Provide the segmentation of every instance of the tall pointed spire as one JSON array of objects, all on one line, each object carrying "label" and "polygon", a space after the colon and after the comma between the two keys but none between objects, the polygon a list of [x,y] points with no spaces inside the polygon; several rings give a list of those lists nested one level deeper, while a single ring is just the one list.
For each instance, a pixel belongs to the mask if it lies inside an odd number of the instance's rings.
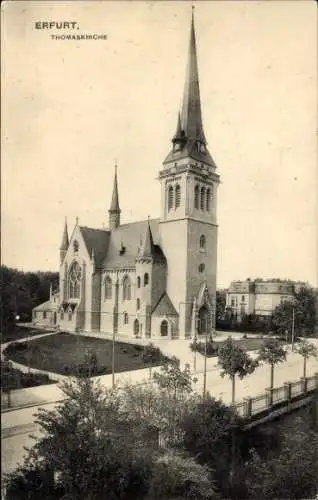
[{"label": "tall pointed spire", "polygon": [[142,242],[138,257],[141,258],[152,258],[154,254],[154,246],[152,232],[150,226],[149,219],[148,217],[147,229],[146,227],[145,235]]},{"label": "tall pointed spire", "polygon": [[189,157],[199,162],[217,168],[207,148],[207,141],[204,133],[202,119],[201,103],[199,82],[196,43],[196,39],[194,23],[194,7],[192,7],[192,13],[190,31],[190,37],[186,75],[183,93],[181,112],[178,116],[177,130],[172,140],[173,145],[172,149],[164,161],[164,165],[174,164],[177,160]]},{"label": "tall pointed spire", "polygon": [[121,211],[119,205],[118,187],[117,178],[117,165],[115,165],[115,170],[114,181],[112,197],[111,204],[109,211],[109,226],[111,230],[116,229],[120,224],[120,213]]},{"label": "tall pointed spire", "polygon": [[65,222],[64,227],[61,244],[60,247],[60,263],[62,264],[66,255],[69,245],[69,241],[67,223],[67,219],[65,216]]},{"label": "tall pointed spire", "polygon": [[183,97],[181,120],[181,126],[188,140],[199,140],[206,144],[206,139],[203,131],[201,107],[200,92],[199,84],[198,67],[196,48],[196,40],[194,22],[194,8],[192,8],[192,15],[190,33],[190,41],[189,48],[187,69]]},{"label": "tall pointed spire", "polygon": [[67,250],[69,246],[69,241],[67,223],[67,219],[65,216],[65,222],[64,227],[61,244],[60,246],[60,250],[62,250],[67,251]]}]

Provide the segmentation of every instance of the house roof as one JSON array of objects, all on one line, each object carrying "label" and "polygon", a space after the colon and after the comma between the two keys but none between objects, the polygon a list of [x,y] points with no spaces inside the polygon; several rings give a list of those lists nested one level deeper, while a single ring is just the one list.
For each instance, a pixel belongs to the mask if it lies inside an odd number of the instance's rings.
[{"label": "house roof", "polygon": [[153,315],[158,317],[165,316],[178,316],[178,314],[169,297],[166,292],[164,293],[159,300],[155,306],[152,313]]},{"label": "house roof", "polygon": [[33,311],[54,311],[58,309],[58,303],[55,303],[55,304],[50,301],[47,301],[33,308]]},{"label": "house roof", "polygon": [[106,255],[110,237],[110,231],[103,229],[96,229],[83,226],[80,226],[80,230],[88,250],[90,257],[93,249],[94,251],[95,262],[97,266],[101,265],[105,256]]},{"label": "house roof", "polygon": [[[139,248],[142,246],[143,240],[147,232],[148,220],[147,220],[121,225],[111,231],[108,247],[107,254],[103,262],[103,268],[115,268],[134,267]],[[149,222],[154,245],[156,248],[158,253],[161,251],[158,245],[159,237],[159,219],[150,219]]]}]

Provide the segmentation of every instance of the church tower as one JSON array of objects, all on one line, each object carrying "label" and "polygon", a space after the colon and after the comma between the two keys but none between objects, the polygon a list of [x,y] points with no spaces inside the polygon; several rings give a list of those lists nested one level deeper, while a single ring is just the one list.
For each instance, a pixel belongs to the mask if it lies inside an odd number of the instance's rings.
[{"label": "church tower", "polygon": [[159,174],[161,185],[161,207],[160,230],[161,245],[167,258],[168,277],[167,282],[167,292],[179,315],[179,337],[188,337],[197,333],[211,332],[214,322],[216,282],[217,244],[217,228],[216,199],[219,179],[213,159],[209,152],[203,128],[196,47],[196,41],[193,12],[192,13],[188,59],[181,112],[178,114],[176,132],[172,139],[172,146]]},{"label": "church tower", "polygon": [[115,165],[115,172],[113,190],[111,204],[109,211],[108,209],[109,215],[109,229],[112,230],[117,228],[120,224],[120,215],[121,211],[119,205],[118,187],[117,178],[117,165]]}]

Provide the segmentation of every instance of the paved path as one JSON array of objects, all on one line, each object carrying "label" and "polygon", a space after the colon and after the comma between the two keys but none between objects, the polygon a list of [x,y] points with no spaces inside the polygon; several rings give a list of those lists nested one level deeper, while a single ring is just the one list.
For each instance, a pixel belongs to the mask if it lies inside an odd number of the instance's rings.
[{"label": "paved path", "polygon": [[[2,412],[2,461],[3,473],[16,467],[17,462],[21,460],[24,454],[23,447],[33,444],[29,437],[30,432],[39,435],[39,429],[34,423],[34,414],[38,406],[53,410],[57,400],[63,399],[63,394],[57,384],[53,384],[46,386],[42,386],[16,391],[17,404],[26,404],[33,401],[37,406]],[[269,367],[264,365],[242,381],[238,379],[236,385],[236,402],[247,396],[253,396],[263,393],[269,382]],[[213,397],[221,398],[225,403],[230,403],[231,385],[229,378],[220,378],[220,370],[217,366],[217,358],[207,358],[207,389]],[[278,365],[275,369],[275,386],[280,386],[285,382],[299,379],[302,375],[303,358],[295,353],[289,352],[287,362]],[[181,366],[188,362],[193,371],[194,355],[189,349],[189,340],[175,340],[170,342],[164,341],[153,342],[169,355],[175,354],[181,361]],[[115,378],[117,386],[127,383],[139,384],[149,381],[149,369],[144,369],[116,374]],[[196,358],[196,376],[198,380],[194,387],[196,391],[202,393],[203,381],[204,357],[197,353]],[[318,364],[317,360],[310,358],[307,363],[307,375],[311,376],[318,371]],[[96,376],[104,387],[111,387],[112,375]],[[228,333],[218,337],[220,340],[226,338]],[[32,338],[50,335],[46,333]],[[318,345],[318,339],[313,339],[314,343]],[[255,352],[251,355],[256,356]]]}]

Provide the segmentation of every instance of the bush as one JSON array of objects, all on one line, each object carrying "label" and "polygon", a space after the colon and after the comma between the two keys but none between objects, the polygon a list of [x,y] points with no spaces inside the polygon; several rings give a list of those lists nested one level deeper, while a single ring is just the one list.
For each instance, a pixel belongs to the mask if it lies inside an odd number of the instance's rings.
[{"label": "bush", "polygon": [[141,358],[144,363],[147,364],[159,364],[161,363],[169,360],[169,358],[161,352],[160,348],[156,347],[152,344],[151,343],[147,345],[146,345],[143,350],[141,354]]}]

